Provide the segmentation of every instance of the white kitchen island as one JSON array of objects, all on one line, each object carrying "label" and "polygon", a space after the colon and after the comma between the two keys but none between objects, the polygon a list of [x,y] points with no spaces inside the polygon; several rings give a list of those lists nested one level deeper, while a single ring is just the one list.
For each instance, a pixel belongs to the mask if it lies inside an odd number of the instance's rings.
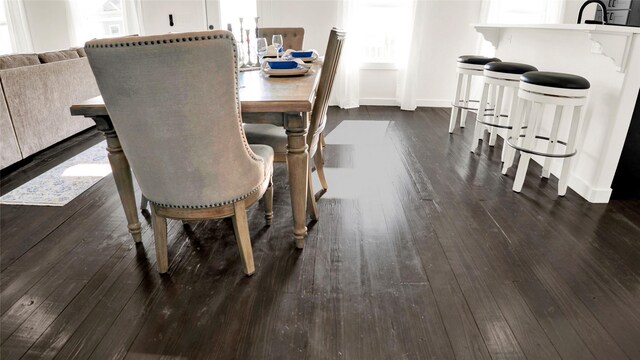
[{"label": "white kitchen island", "polygon": [[[604,203],[608,202],[612,192],[611,185],[622,150],[640,88],[640,28],[602,25],[570,24],[542,25],[515,25],[475,24],[475,29],[496,48],[495,55],[503,61],[520,62],[536,66],[539,70],[571,73],[587,78],[591,84],[590,96],[579,134],[578,154],[574,160],[569,187],[591,202]],[[556,162],[552,168],[552,174],[559,175],[560,163]],[[533,158],[540,163],[540,158]]]}]

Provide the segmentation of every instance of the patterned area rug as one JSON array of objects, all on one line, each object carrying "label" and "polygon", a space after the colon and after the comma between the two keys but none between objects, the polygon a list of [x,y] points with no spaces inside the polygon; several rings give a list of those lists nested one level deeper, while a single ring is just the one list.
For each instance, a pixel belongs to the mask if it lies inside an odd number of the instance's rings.
[{"label": "patterned area rug", "polygon": [[0,197],[0,204],[23,205],[63,206],[88,189],[104,177],[112,172],[108,161],[105,140],[28,182]]}]

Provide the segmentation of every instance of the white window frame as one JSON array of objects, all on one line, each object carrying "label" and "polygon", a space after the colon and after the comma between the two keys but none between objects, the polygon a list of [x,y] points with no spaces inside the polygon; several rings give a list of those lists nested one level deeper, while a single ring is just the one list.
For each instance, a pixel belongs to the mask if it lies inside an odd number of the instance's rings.
[{"label": "white window frame", "polygon": [[[411,2],[404,0],[366,0],[359,4],[362,13],[365,13],[367,7],[372,8],[392,8],[402,10],[404,9],[405,15],[408,18],[403,21],[399,21],[402,23],[409,23],[409,17],[411,16],[409,7]],[[365,70],[397,70],[399,67],[397,63],[399,59],[394,57],[395,58],[364,58],[363,62],[360,65],[360,69]],[[402,50],[403,44],[396,44],[396,51]],[[398,32],[408,32],[412,30],[407,28],[408,29],[399,29]],[[387,26],[387,28],[392,29],[392,26]],[[366,19],[360,19],[360,21],[366,21]],[[408,33],[404,35],[408,39]]]},{"label": "white window frame", "polygon": [[9,52],[0,52],[0,55],[10,54],[14,52],[13,45],[11,42],[11,35],[10,33],[11,29],[9,28],[8,19],[8,15],[7,10],[5,6],[5,1],[7,0],[0,0],[0,7],[2,7],[5,17],[4,19],[0,19],[0,28],[5,27],[7,32],[8,35],[9,33],[9,38],[7,42],[8,46]]}]

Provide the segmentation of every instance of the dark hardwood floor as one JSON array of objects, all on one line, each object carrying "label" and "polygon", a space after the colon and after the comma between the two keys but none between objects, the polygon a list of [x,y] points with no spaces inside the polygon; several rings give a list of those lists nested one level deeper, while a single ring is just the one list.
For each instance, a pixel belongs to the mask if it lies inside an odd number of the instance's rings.
[{"label": "dark hardwood floor", "polygon": [[[153,238],[148,215],[143,220],[143,243],[136,247],[129,235],[113,180],[109,175],[65,207],[0,206],[0,313],[1,359],[36,358],[141,358],[290,359],[518,359],[640,359],[640,201],[613,201],[608,204],[590,204],[570,190],[565,198],[556,197],[557,179],[539,180],[540,167],[532,165],[521,194],[512,193],[513,168],[506,177],[499,174],[501,141],[492,149],[481,145],[474,155],[467,149],[473,126],[447,134],[449,109],[422,108],[412,113],[389,107],[363,107],[351,110],[330,109],[326,153],[329,192],[318,203],[322,219],[310,225],[305,250],[296,251],[291,235],[291,215],[285,165],[275,166],[274,224],[267,229],[260,205],[252,207],[248,213],[257,272],[250,278],[243,276],[230,220],[205,221],[183,227],[179,221],[169,221],[169,273],[163,277],[156,272]],[[91,131],[46,151],[1,179],[3,194],[101,140],[100,134]],[[330,133],[345,120],[390,121],[382,140],[351,133],[352,141],[333,141]]]}]

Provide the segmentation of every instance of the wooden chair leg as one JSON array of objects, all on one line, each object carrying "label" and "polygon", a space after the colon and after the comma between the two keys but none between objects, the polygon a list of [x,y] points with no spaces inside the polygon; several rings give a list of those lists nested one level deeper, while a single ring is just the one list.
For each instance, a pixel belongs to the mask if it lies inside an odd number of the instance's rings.
[{"label": "wooden chair leg", "polygon": [[158,272],[162,274],[168,272],[168,261],[167,238],[167,223],[166,218],[157,215],[154,207],[152,205],[152,222],[154,233],[155,246],[157,261]]},{"label": "wooden chair leg", "polygon": [[148,199],[143,195],[145,194],[141,194],[140,210],[146,210],[148,206]]},{"label": "wooden chair leg", "polygon": [[273,213],[273,186],[272,181],[271,179],[268,187],[264,195],[263,196],[265,216],[266,223],[269,227],[272,223]]},{"label": "wooden chair leg", "polygon": [[313,189],[312,178],[312,173],[310,168],[308,172],[307,201],[307,212],[312,220],[319,220],[319,214],[315,197],[315,194]]},{"label": "wooden chair leg", "polygon": [[318,176],[321,185],[324,192],[326,192],[328,188],[328,186],[325,175],[324,170],[324,161],[323,157],[318,157],[317,153],[314,157],[314,161],[316,169],[316,172]]},{"label": "wooden chair leg", "polygon": [[[321,160],[322,164],[326,163],[325,162],[324,155],[324,149],[325,145],[321,145],[319,141],[319,144],[317,148],[315,156],[319,156]],[[323,136],[321,133],[320,138],[323,142]]]},{"label": "wooden chair leg", "polygon": [[319,141],[321,146],[320,147],[321,149],[325,149],[323,148],[326,147],[326,143],[325,140],[324,135],[323,133],[320,133],[319,137]]},{"label": "wooden chair leg", "polygon": [[234,204],[234,214],[232,218],[237,243],[243,265],[244,271],[247,276],[251,276],[255,272],[255,268],[250,237],[246,212],[246,207],[244,201],[239,201]]}]

